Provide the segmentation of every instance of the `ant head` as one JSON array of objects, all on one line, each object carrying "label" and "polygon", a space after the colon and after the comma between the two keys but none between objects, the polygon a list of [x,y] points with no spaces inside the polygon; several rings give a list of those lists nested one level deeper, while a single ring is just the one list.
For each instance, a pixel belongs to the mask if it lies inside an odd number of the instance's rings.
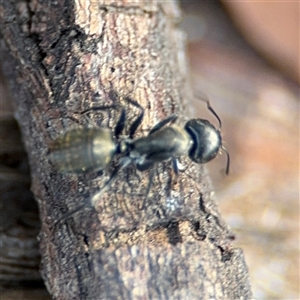
[{"label": "ant head", "polygon": [[185,129],[191,137],[193,141],[193,145],[189,151],[189,158],[193,161],[197,163],[205,163],[215,158],[218,153],[220,148],[222,148],[222,140],[220,130],[215,128],[209,121],[202,119],[190,119],[185,125]]}]

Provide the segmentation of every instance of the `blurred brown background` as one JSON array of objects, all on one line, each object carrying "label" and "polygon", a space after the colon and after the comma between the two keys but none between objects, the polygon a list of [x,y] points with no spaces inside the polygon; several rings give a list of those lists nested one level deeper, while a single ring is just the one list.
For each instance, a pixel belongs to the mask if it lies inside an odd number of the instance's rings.
[{"label": "blurred brown background", "polygon": [[[208,1],[181,1],[184,12],[181,26],[188,34],[188,52],[191,68],[191,78],[195,90],[203,92],[210,97],[212,105],[222,118],[224,144],[230,152],[232,160],[230,176],[226,178],[220,171],[224,169],[226,160],[224,155],[208,164],[218,204],[223,215],[236,235],[236,244],[244,249],[252,283],[254,299],[299,299],[299,99],[299,48],[299,2],[275,2],[271,1],[255,2],[223,1],[222,6],[217,0]],[[1,299],[50,299],[44,288],[34,289],[35,285],[1,290]],[[2,134],[4,126],[11,118],[10,101],[2,86],[1,95],[0,117]],[[1,186],[10,177],[16,184],[24,174],[19,169],[9,170],[1,165]],[[195,100],[190,108],[198,108],[193,114],[198,117],[203,117],[216,122],[201,101]],[[9,137],[14,138],[10,129],[6,135],[1,136],[1,147],[10,142]],[[30,263],[37,267],[38,263],[35,256]],[[32,240],[32,236],[27,236],[25,241]],[[32,232],[37,232],[33,225]],[[12,237],[18,233],[12,232]]]},{"label": "blurred brown background", "polygon": [[[221,213],[236,234],[236,244],[244,249],[250,273],[254,299],[299,299],[299,115],[299,87],[296,82],[299,81],[299,2],[242,2],[224,1],[222,6],[216,1],[202,1],[196,2],[184,1],[182,5],[185,13],[182,26],[188,34],[190,67],[194,90],[199,90],[208,95],[213,106],[222,119],[224,144],[230,152],[232,161],[230,177],[226,178],[219,172],[225,167],[226,160],[224,154],[208,165]],[[205,105],[195,99],[193,106],[197,108],[195,115],[208,118],[214,123],[214,118],[207,114]]]}]

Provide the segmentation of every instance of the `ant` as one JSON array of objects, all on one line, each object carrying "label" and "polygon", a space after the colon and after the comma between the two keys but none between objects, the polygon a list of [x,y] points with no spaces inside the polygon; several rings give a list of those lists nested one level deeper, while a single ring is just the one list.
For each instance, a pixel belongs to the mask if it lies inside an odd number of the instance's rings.
[{"label": "ant", "polygon": [[[83,114],[93,111],[106,110],[121,110],[120,115],[113,133],[109,128],[104,127],[96,128],[79,128],[68,131],[63,135],[57,138],[53,143],[52,151],[49,158],[55,169],[61,172],[81,173],[92,170],[97,171],[102,170],[108,166],[117,154],[121,157],[118,164],[104,185],[97,194],[97,200],[103,193],[116,179],[119,172],[130,165],[134,165],[137,169],[142,172],[150,169],[148,186],[146,192],[145,198],[147,198],[153,180],[155,164],[164,161],[171,160],[176,177],[178,174],[177,157],[187,155],[194,163],[203,164],[215,158],[221,149],[227,154],[226,174],[229,175],[230,157],[228,152],[222,144],[221,131],[222,124],[220,118],[211,106],[209,100],[202,100],[206,102],[208,110],[213,114],[218,121],[220,127],[216,128],[207,120],[203,119],[191,119],[187,121],[183,127],[175,124],[178,117],[177,114],[173,114],[156,124],[149,132],[147,136],[133,139],[133,137],[137,129],[142,122],[144,115],[144,110],[139,104],[128,97],[125,97],[126,102],[138,108],[140,112],[129,128],[129,138],[120,137],[126,125],[126,112],[124,107],[120,105],[99,106],[90,108],[80,113]],[[83,204],[61,217],[55,224],[69,217],[87,205]]]}]

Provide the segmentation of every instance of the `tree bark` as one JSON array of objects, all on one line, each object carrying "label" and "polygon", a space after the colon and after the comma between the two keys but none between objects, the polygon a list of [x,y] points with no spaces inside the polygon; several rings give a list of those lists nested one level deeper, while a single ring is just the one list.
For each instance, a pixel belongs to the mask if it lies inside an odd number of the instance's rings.
[{"label": "tree bark", "polygon": [[184,35],[177,27],[181,14],[175,2],[119,1],[65,1],[10,1],[1,3],[2,55],[2,68],[9,82],[16,106],[16,116],[21,128],[31,167],[32,190],[38,203],[42,225],[38,238],[42,257],[41,271],[47,287],[53,299],[247,299],[251,297],[247,270],[242,251],[231,244],[233,236],[220,216],[212,197],[211,187],[203,166],[193,164],[186,158],[180,158],[183,169],[176,182],[170,163],[161,164],[156,169],[153,184],[144,209],[140,209],[143,202],[148,181],[148,172],[139,172],[132,166],[118,174],[118,179],[100,199],[94,209],[83,210],[54,227],[54,223],[68,211],[91,199],[108,178],[117,163],[117,158],[100,176],[92,171],[81,175],[56,173],[49,161],[49,154],[53,140],[68,130],[84,126],[107,127],[113,130],[118,116],[114,111],[94,112],[84,116],[77,113],[94,106],[118,104],[124,105],[127,111],[127,124],[131,123],[138,113],[137,109],[128,105],[124,99],[129,96],[145,108],[145,117],[135,136],[146,135],[150,128],[165,117],[175,112],[180,114],[179,125],[186,119],[185,101],[191,98],[184,48]]}]

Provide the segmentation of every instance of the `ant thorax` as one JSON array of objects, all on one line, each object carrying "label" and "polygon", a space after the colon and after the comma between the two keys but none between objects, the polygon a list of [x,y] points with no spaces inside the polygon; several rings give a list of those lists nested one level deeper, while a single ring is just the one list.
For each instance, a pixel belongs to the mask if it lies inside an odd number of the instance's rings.
[{"label": "ant thorax", "polygon": [[145,161],[146,160],[154,162],[159,162],[187,154],[193,143],[192,139],[188,133],[181,127],[175,124],[171,124],[160,129],[152,133],[145,137],[138,138],[132,141],[132,150],[130,151],[130,155],[132,158],[145,157]]}]

